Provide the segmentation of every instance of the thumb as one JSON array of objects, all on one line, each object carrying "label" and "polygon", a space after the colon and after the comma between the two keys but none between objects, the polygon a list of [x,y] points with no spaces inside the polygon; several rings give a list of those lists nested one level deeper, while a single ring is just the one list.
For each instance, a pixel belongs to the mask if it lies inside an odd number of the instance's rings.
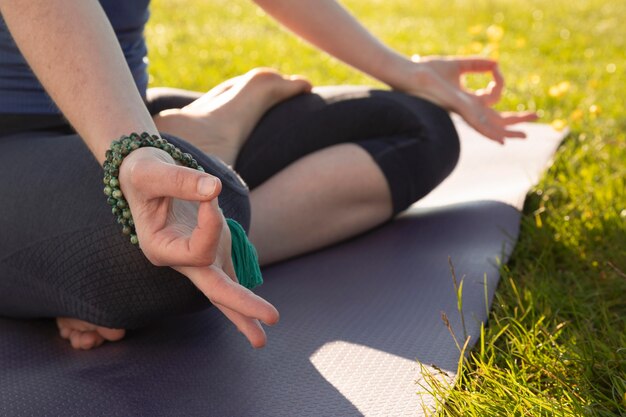
[{"label": "thumb", "polygon": [[149,199],[161,197],[171,197],[191,201],[204,201],[216,198],[221,193],[221,183],[219,179],[211,175],[194,169],[176,165],[159,159],[149,158],[134,160],[129,167],[129,178],[133,188],[140,192],[145,199]]}]

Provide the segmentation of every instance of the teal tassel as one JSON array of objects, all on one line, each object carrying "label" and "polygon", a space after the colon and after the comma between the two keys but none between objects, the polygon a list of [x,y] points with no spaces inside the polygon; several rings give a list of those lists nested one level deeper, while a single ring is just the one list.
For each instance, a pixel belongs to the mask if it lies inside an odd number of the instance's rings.
[{"label": "teal tassel", "polygon": [[257,255],[255,248],[249,240],[242,226],[235,220],[228,218],[226,220],[231,233],[231,237],[232,245],[231,244],[232,259],[235,271],[240,284],[248,289],[252,289],[262,284],[263,282]]}]

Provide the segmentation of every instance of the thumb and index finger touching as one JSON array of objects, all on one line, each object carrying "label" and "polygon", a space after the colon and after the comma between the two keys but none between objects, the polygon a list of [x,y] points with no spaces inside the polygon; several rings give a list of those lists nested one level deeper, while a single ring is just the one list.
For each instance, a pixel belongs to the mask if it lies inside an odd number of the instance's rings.
[{"label": "thumb and index finger touching", "polygon": [[[150,239],[142,244],[142,248],[151,261],[156,264],[173,266],[180,265],[207,266],[213,261],[223,225],[223,218],[217,203],[217,196],[221,193],[222,184],[218,178],[197,170],[173,164],[159,153],[150,150],[139,154],[124,168],[127,179],[124,194],[130,193],[127,198],[131,207],[138,211],[133,213],[138,233],[148,233],[150,237],[139,236],[140,240]],[[165,210],[170,204],[163,205],[162,198],[172,198],[182,200],[200,202],[196,210],[187,210],[191,215],[171,218]],[[182,229],[178,228],[173,222],[189,223]],[[185,234],[181,230],[191,230],[191,234]]]},{"label": "thumb and index finger touching", "polygon": [[463,58],[458,60],[459,69],[460,75],[471,73],[490,73],[493,78],[486,87],[475,91],[473,94],[480,99],[483,104],[487,106],[491,106],[495,104],[500,100],[505,84],[504,77],[500,69],[497,61],[486,58],[471,58]]}]

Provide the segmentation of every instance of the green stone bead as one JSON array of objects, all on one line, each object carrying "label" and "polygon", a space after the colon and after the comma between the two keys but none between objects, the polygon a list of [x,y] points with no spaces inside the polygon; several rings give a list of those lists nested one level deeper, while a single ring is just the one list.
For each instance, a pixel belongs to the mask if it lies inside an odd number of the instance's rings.
[{"label": "green stone bead", "polygon": [[117,199],[119,199],[123,197],[123,195],[122,191],[118,189],[113,189],[115,190],[112,190],[111,196]]},{"label": "green stone bead", "polygon": [[124,209],[122,212],[122,216],[126,219],[130,219],[132,215],[130,210],[128,209]]},{"label": "green stone bead", "polygon": [[135,223],[134,225],[134,221],[132,217],[129,219],[128,220],[128,225],[132,227],[134,227]]},{"label": "green stone bead", "polygon": [[137,237],[136,234],[131,234],[130,237],[130,242],[135,245],[137,245],[139,242]]},{"label": "green stone bead", "polygon": [[109,186],[113,188],[119,188],[119,181],[117,177],[112,177],[109,182]]},{"label": "green stone bead", "polygon": [[118,216],[120,213],[120,209],[116,206],[112,207],[112,211],[111,209],[113,215]]},{"label": "green stone bead", "polygon": [[116,152],[111,159],[111,165],[116,168],[119,168],[122,162],[122,158],[118,151]]},{"label": "green stone bead", "polygon": [[122,200],[117,200],[117,207],[118,207],[122,209],[127,208],[127,204],[126,200],[120,199]]},{"label": "green stone bead", "polygon": [[126,225],[122,228],[122,233],[125,235],[130,235],[132,231],[132,228],[130,226]]},{"label": "green stone bead", "polygon": [[176,160],[181,160],[183,154],[179,149],[175,149],[173,153],[172,152],[172,157]]},{"label": "green stone bead", "polygon": [[110,197],[107,199],[107,203],[112,206],[116,206],[114,205],[118,204],[118,200],[112,197]]},{"label": "green stone bead", "polygon": [[139,142],[135,141],[133,141],[129,146],[131,150],[135,150],[139,148],[140,146]]},{"label": "green stone bead", "polygon": [[110,182],[111,178],[111,176],[109,175],[105,175],[103,179],[103,183],[108,186]]},{"label": "green stone bead", "polygon": [[108,185],[104,187],[103,191],[105,195],[110,196],[112,195],[113,189],[109,186]]},{"label": "green stone bead", "polygon": [[204,168],[203,167],[198,165],[196,169],[199,171],[204,172],[205,172]]},{"label": "green stone bead", "polygon": [[116,219],[117,223],[123,225],[127,225],[127,219],[124,219],[122,216],[118,215]]}]

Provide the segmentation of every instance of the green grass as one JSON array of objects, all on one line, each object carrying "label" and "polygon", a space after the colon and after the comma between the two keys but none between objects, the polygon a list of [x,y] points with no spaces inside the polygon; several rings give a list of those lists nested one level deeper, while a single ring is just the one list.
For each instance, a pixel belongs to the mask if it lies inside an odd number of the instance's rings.
[{"label": "green grass", "polygon": [[[499,58],[509,86],[499,108],[539,111],[544,122],[570,126],[571,133],[559,150],[553,167],[530,193],[525,206],[520,239],[509,263],[504,268],[489,321],[479,342],[462,365],[460,378],[439,408],[443,416],[626,416],[626,196],[626,120],[625,111],[626,49],[623,25],[626,20],[626,3],[620,0],[564,0],[519,2],[512,0],[449,0],[445,2],[417,2],[413,0],[352,0],[344,2],[372,31],[396,49],[407,54],[480,54]],[[368,83],[372,81],[317,51],[283,31],[250,2],[239,0],[154,0],[152,22],[148,29],[152,84],[203,90],[256,66],[272,66],[284,72],[306,74],[315,84]],[[416,390],[445,390],[434,384]],[[484,80],[471,78],[473,85]]]}]

